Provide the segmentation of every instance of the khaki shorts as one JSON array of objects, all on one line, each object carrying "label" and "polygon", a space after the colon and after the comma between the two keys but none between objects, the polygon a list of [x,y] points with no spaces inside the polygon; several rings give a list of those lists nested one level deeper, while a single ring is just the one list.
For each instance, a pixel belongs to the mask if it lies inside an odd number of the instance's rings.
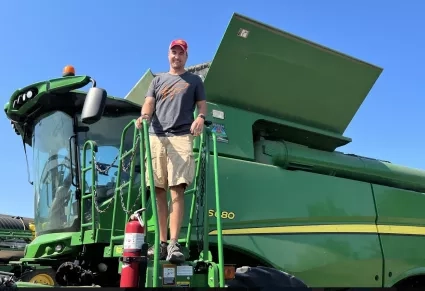
[{"label": "khaki shorts", "polygon": [[[150,141],[152,164],[155,187],[167,189],[169,187],[181,184],[186,184],[188,187],[193,181],[195,173],[195,164],[193,152],[193,141],[194,137],[190,134],[189,135],[166,137],[150,136]],[[149,186],[149,172],[146,164],[146,176],[147,186]]]}]

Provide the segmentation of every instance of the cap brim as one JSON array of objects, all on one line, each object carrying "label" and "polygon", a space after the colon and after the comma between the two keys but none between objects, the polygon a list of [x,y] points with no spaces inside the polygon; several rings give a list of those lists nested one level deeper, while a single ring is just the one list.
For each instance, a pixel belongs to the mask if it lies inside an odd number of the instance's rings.
[{"label": "cap brim", "polygon": [[182,45],[176,44],[170,47],[171,50],[173,47],[179,46],[183,51],[187,51],[187,49]]}]

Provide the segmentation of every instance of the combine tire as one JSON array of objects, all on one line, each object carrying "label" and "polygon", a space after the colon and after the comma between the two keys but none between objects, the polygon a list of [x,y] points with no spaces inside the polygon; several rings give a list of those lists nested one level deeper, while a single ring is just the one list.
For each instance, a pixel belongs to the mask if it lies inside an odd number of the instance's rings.
[{"label": "combine tire", "polygon": [[302,287],[307,288],[308,286],[303,282],[299,279],[287,273],[272,268],[264,267],[242,267],[236,269],[235,278],[226,282],[226,286],[229,288],[255,288],[256,290],[267,291],[272,291],[281,290],[281,288],[290,287]]},{"label": "combine tire", "polygon": [[41,269],[36,269],[32,271],[30,270],[22,274],[18,281],[25,282],[43,284],[43,285],[58,286],[58,285],[55,279],[56,272],[53,269],[49,268],[43,268]]}]

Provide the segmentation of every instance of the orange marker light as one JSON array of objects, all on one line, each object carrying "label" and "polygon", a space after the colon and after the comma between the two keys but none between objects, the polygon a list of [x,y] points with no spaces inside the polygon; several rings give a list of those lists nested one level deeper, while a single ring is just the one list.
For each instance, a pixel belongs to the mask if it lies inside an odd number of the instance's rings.
[{"label": "orange marker light", "polygon": [[73,66],[69,65],[68,65],[64,67],[62,75],[64,77],[71,76],[75,76],[75,70]]}]

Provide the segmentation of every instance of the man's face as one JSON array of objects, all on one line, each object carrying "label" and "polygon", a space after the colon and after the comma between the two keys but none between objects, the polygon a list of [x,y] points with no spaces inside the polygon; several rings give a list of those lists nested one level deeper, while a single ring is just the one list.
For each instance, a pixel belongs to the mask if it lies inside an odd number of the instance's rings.
[{"label": "man's face", "polygon": [[185,65],[187,60],[187,53],[179,46],[173,46],[169,51],[168,57],[170,65],[173,69],[180,69],[184,68]]}]

